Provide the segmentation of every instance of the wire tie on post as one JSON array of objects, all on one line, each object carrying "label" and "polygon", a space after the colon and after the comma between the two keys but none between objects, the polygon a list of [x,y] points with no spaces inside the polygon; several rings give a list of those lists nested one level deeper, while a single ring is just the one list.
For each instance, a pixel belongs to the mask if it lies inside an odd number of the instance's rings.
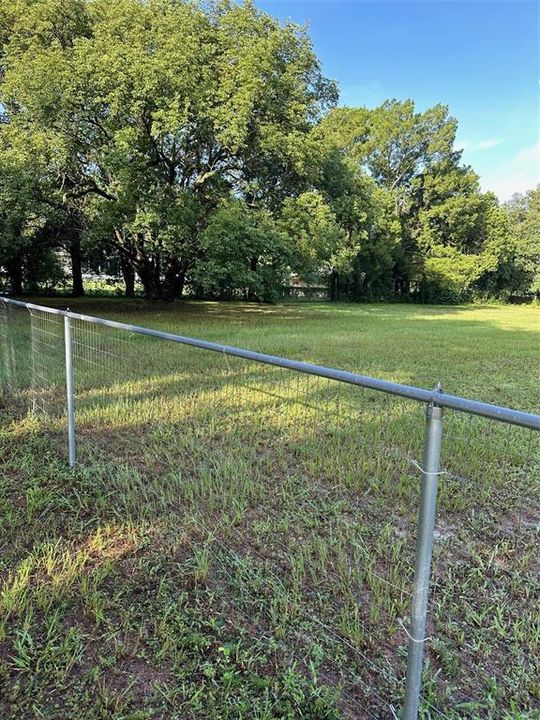
[{"label": "wire tie on post", "polygon": [[430,472],[425,471],[421,465],[413,459],[410,459],[411,464],[416,468],[423,474],[432,476],[435,475],[439,476],[448,474],[448,471],[444,470],[440,471],[436,473]]},{"label": "wire tie on post", "polygon": [[412,636],[409,632],[400,618],[398,618],[398,623],[412,642],[420,644],[424,643],[433,639],[433,637],[432,636],[428,636],[423,639],[417,639]]},{"label": "wire tie on post", "polygon": [[432,392],[432,396],[429,404],[431,408],[437,405],[436,400],[436,396],[437,394],[442,392],[442,386],[440,382],[437,382],[437,383]]}]

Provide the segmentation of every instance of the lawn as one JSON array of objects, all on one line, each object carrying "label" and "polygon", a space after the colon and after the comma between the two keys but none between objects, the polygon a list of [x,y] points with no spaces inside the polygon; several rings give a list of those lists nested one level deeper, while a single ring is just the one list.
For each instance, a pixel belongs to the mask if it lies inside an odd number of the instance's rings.
[{"label": "lawn", "polygon": [[[0,522],[3,550],[0,562],[0,716],[8,720],[34,718],[86,720],[332,718],[385,718],[400,717],[420,480],[424,408],[412,402],[184,346],[73,322],[79,466],[74,472],[66,469],[62,374],[62,323],[38,313],[15,312],[9,326],[18,361],[10,366],[11,397],[5,396],[0,429]],[[540,718],[540,642],[538,544],[540,521],[540,438],[538,433],[446,412],[438,524],[422,706],[423,718]],[[92,298],[71,303],[73,310],[323,364],[430,388],[440,381],[446,391],[533,411],[540,407],[540,310],[534,307],[289,304],[272,306],[228,303],[153,304]]]}]

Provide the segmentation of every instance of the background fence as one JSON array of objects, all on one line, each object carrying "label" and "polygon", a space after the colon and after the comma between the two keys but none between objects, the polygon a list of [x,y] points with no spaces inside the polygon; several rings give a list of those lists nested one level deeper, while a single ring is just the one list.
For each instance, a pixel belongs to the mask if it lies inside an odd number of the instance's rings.
[{"label": "background fence", "polygon": [[[33,414],[73,465],[110,466],[126,474],[126,495],[137,485],[152,507],[180,513],[197,529],[205,552],[211,554],[223,581],[259,608],[271,625],[283,623],[282,632],[291,636],[300,622],[303,631],[293,644],[298,655],[310,634],[324,646],[355,717],[398,717],[415,718],[420,704],[425,716],[478,717],[486,706],[487,680],[482,678],[482,665],[512,663],[506,683],[492,702],[518,708],[533,707],[535,699],[532,688],[520,686],[520,666],[534,666],[538,635],[525,636],[516,622],[535,618],[534,592],[519,593],[525,574],[536,589],[533,564],[518,562],[493,577],[496,595],[485,616],[478,602],[483,598],[478,564],[492,563],[484,573],[491,573],[498,563],[483,556],[485,546],[506,547],[504,563],[535,546],[536,517],[532,511],[540,477],[540,416],[448,395],[439,389],[426,390],[96,318],[2,299],[0,303],[0,341],[2,345],[2,388],[14,407]],[[433,536],[436,540],[431,606],[435,611],[425,627]],[[498,625],[506,640],[485,656]],[[430,638],[423,689],[420,693],[423,645]],[[474,629],[464,627],[459,603],[465,604]],[[498,619],[496,607],[506,594],[512,598]],[[439,484],[440,521],[434,535],[435,509]]]}]

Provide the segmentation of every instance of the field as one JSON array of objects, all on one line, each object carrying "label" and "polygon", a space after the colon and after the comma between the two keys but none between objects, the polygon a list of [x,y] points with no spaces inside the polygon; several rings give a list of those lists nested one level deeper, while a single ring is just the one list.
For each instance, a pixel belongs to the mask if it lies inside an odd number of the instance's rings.
[{"label": "field", "polygon": [[[73,322],[80,467],[66,469],[62,377],[62,324],[19,310],[10,321],[17,360],[11,376],[14,397],[4,399],[0,429],[0,524],[2,541],[0,615],[0,717],[10,720],[37,718],[83,720],[338,718],[398,718],[402,697],[422,452],[424,408],[415,403],[183,346]],[[538,542],[540,523],[540,438],[538,433],[446,412],[438,520],[422,708],[423,718],[540,719],[540,642]],[[534,307],[289,304],[273,306],[226,303],[157,304],[96,298],[72,302],[73,310],[323,364],[432,389],[439,380],[446,391],[535,412],[540,408],[540,310]]]}]

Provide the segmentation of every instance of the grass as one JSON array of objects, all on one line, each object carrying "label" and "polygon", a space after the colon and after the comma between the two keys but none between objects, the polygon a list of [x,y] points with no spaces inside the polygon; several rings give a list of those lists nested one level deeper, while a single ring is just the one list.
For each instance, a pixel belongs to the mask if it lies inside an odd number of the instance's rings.
[{"label": "grass", "polygon": [[[0,431],[0,524],[3,541],[0,607],[0,716],[4,718],[150,719],[159,718],[389,718],[398,715],[402,697],[419,488],[424,409],[415,403],[190,348],[74,322],[79,469],[66,470],[62,375],[62,324],[17,310],[9,327],[18,362],[10,364],[14,396],[5,400]],[[423,718],[540,718],[539,658],[540,646],[538,551],[540,444],[538,434],[447,411],[438,520],[422,708]],[[71,305],[74,310],[334,366],[430,388],[439,380],[447,391],[537,412],[540,402],[540,311],[533,307],[431,307],[396,305],[259,305],[216,303],[147,305],[139,301],[85,299]],[[6,347],[5,323],[0,333]]]}]

